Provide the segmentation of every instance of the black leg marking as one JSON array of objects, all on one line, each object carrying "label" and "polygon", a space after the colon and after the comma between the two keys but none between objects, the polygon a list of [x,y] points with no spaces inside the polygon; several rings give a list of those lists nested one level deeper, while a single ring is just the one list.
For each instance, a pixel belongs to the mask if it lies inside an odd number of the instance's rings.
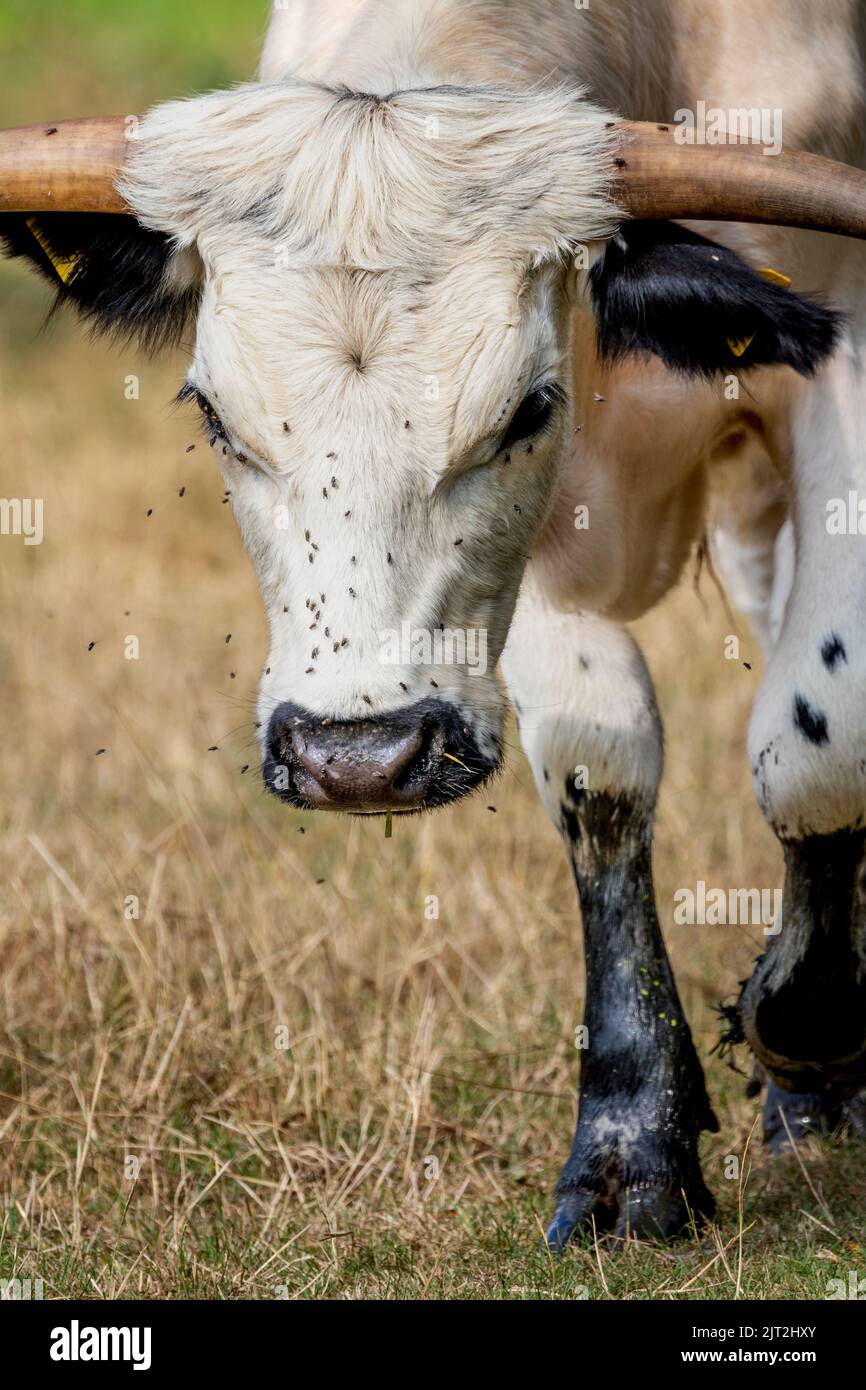
[{"label": "black leg marking", "polygon": [[860,829],[784,843],[786,870],[781,933],[773,938],[740,996],[739,1007],[745,1038],[771,1078],[788,1092],[822,1097],[822,1103],[848,1101],[866,1082],[866,879],[863,874],[866,831]]},{"label": "black leg marking", "polygon": [[808,741],[819,746],[829,743],[829,736],[826,716],[819,711],[814,710],[800,694],[795,696],[793,715],[795,726]]},{"label": "black leg marking", "polygon": [[560,1251],[575,1231],[591,1222],[617,1235],[672,1236],[715,1208],[703,1180],[696,1149],[699,1132],[718,1128],[664,947],[655,907],[651,867],[652,812],[626,798],[577,789],[569,782],[561,813],[581,902],[585,941],[587,982],[584,1022],[588,1030],[588,1046],[582,1053],[580,1108],[573,1148],[558,1185],[559,1203],[547,1236],[550,1247]]},{"label": "black leg marking", "polygon": [[823,643],[821,649],[821,655],[823,663],[829,671],[833,672],[840,661],[847,664],[847,653],[844,645],[836,633],[832,633]]}]

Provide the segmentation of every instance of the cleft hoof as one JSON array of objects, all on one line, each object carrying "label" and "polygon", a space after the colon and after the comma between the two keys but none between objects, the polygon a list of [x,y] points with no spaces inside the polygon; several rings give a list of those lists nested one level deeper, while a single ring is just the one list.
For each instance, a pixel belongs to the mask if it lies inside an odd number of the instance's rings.
[{"label": "cleft hoof", "polygon": [[827,1094],[786,1091],[768,1077],[766,1095],[763,1108],[763,1140],[766,1147],[774,1154],[782,1153],[812,1137],[827,1138],[837,1135],[861,1139],[866,1138],[866,1093],[861,1093],[844,1102]]},{"label": "cleft hoof", "polygon": [[817,1093],[786,1091],[769,1079],[763,1109],[763,1142],[772,1153],[777,1154],[814,1136],[827,1137],[842,1124],[843,1113],[841,1104]]},{"label": "cleft hoof", "polygon": [[866,1140],[866,1092],[862,1092],[844,1104],[845,1122],[849,1135],[855,1139]]},{"label": "cleft hoof", "polygon": [[642,1183],[620,1188],[603,1196],[586,1189],[573,1189],[562,1194],[546,1234],[544,1249],[561,1256],[572,1239],[591,1232],[594,1226],[597,1233],[611,1235],[614,1239],[661,1240],[669,1241],[690,1234],[693,1224],[701,1225],[715,1210],[714,1198],[702,1183],[692,1195],[663,1181]]},{"label": "cleft hoof", "polygon": [[612,1223],[609,1210],[598,1193],[583,1189],[565,1192],[559,1199],[552,1219],[545,1234],[543,1249],[555,1255],[561,1255],[573,1237],[591,1230],[594,1215],[596,1230],[610,1230]]},{"label": "cleft hoof", "polygon": [[616,1237],[643,1240],[670,1240],[689,1233],[692,1222],[690,1207],[681,1191],[660,1185],[628,1188],[621,1194],[618,1219],[614,1232]]}]

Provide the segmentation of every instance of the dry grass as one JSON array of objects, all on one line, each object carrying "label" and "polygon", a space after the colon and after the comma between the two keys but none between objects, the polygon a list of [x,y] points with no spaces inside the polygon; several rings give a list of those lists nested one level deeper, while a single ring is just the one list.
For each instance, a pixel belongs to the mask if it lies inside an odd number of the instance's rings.
[{"label": "dry grass", "polygon": [[[732,994],[761,944],[754,929],[670,926],[673,888],[703,878],[718,885],[777,885],[780,855],[752,800],[741,740],[760,673],[722,658],[730,623],[706,581],[702,600],[687,586],[643,627],[671,743],[657,839],[658,893],[672,955],[723,1127],[705,1146],[705,1171],[720,1200],[719,1230],[677,1250],[579,1251],[558,1266],[537,1254],[539,1231],[573,1127],[582,964],[575,900],[563,853],[535,798],[527,765],[515,749],[503,782],[476,802],[383,832],[381,824],[289,813],[259,790],[250,702],[265,645],[260,603],[213,465],[188,418],[168,410],[181,364],[153,365],[102,346],[85,347],[71,321],[32,341],[41,292],[9,267],[2,345],[3,494],[44,497],[47,539],[40,548],[2,539],[2,819],[0,1173],[5,1210],[0,1272],[43,1277],[49,1295],[459,1297],[612,1295],[730,1298],[734,1291],[774,1297],[823,1296],[826,1278],[857,1261],[863,1229],[862,1149],[825,1149],[808,1159],[817,1201],[796,1164],[771,1164],[753,1147],[743,1213],[723,1159],[743,1150],[757,1111],[738,1078],[708,1054],[717,1037],[714,1002]],[[124,377],[140,374],[140,401],[124,400]],[[140,661],[123,658],[127,634],[140,638]],[[426,895],[439,895],[440,920],[424,919]],[[140,898],[139,920],[125,919],[124,899]]]}]

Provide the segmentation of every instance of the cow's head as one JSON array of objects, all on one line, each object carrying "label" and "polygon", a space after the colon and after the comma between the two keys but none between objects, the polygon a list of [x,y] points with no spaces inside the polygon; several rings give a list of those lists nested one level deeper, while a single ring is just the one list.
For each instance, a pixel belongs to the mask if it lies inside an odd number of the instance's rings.
[{"label": "cow's head", "polygon": [[99,327],[138,332],[154,344],[176,336],[195,318],[195,348],[184,395],[198,405],[265,599],[272,637],[258,704],[267,785],[292,804],[355,811],[411,810],[442,804],[478,786],[500,762],[503,702],[495,674],[528,556],[553,507],[570,439],[570,308],[585,293],[598,317],[603,352],[654,351],[676,369],[703,374],[726,366],[727,341],[751,335],[748,363],[785,362],[810,371],[833,345],[834,316],[761,279],[730,253],[665,222],[643,220],[620,232],[624,169],[636,164],[640,212],[699,213],[701,192],[676,189],[651,206],[652,157],[621,139],[612,120],[569,91],[507,93],[446,87],[374,96],[280,81],[160,107],[132,134],[120,190],[136,217],[41,211],[5,215],[0,226],[13,250],[30,255]]}]

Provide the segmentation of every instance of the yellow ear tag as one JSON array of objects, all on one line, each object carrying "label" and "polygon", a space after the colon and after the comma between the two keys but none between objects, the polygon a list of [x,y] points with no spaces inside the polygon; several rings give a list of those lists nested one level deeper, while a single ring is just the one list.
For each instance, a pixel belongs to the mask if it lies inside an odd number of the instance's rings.
[{"label": "yellow ear tag", "polygon": [[57,274],[64,284],[68,283],[79,259],[78,255],[70,257],[60,257],[54,252],[38,225],[36,219],[31,217],[26,219],[27,225],[50,261]]},{"label": "yellow ear tag", "polygon": [[789,288],[792,282],[791,277],[770,267],[760,268],[759,273],[769,282],[784,288]]},{"label": "yellow ear tag", "polygon": [[727,343],[732,353],[738,358],[744,354],[753,341],[755,334],[739,340],[727,339]]}]

